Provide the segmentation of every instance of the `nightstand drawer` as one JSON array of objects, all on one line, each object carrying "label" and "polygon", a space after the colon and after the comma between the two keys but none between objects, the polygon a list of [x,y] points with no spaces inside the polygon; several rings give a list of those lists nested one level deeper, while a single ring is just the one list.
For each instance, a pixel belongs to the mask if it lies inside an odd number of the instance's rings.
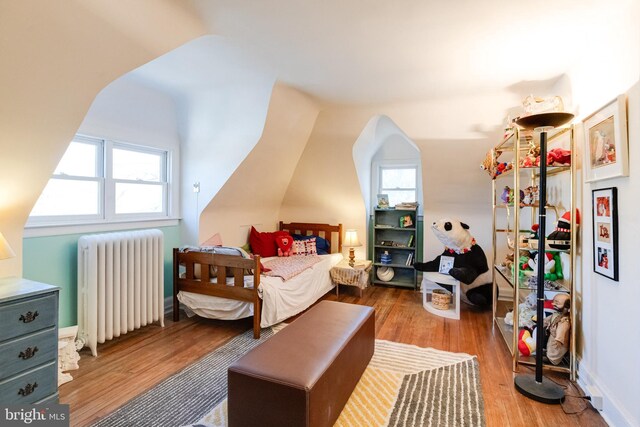
[{"label": "nightstand drawer", "polygon": [[30,404],[44,399],[57,391],[57,364],[55,360],[48,364],[25,372],[6,380],[0,381],[0,402],[10,402],[17,405],[24,404]]},{"label": "nightstand drawer", "polygon": [[47,329],[0,345],[0,380],[7,378],[15,374],[56,359],[57,345],[56,332],[54,326]]},{"label": "nightstand drawer", "polygon": [[0,311],[0,324],[2,327],[0,330],[0,342],[11,338],[30,333],[55,325],[57,318],[57,314],[56,310],[57,304],[56,294],[49,294],[44,296],[7,303]]}]

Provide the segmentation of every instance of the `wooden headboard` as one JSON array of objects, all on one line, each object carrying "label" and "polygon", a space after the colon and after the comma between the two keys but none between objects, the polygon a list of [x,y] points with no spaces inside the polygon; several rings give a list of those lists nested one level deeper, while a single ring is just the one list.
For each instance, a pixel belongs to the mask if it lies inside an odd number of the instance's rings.
[{"label": "wooden headboard", "polygon": [[282,221],[279,222],[279,230],[283,231],[287,231],[291,234],[316,235],[325,238],[328,242],[333,251],[333,233],[337,233],[337,252],[342,252],[342,241],[343,237],[342,228],[342,224],[335,225],[316,223],[285,223]]}]

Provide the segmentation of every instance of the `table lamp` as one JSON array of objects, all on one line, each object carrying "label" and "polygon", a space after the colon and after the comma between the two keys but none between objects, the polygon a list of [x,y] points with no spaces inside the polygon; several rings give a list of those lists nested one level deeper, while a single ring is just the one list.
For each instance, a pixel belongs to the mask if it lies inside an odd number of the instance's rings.
[{"label": "table lamp", "polygon": [[355,229],[350,229],[345,231],[345,238],[343,244],[344,247],[349,247],[349,266],[353,267],[355,264],[355,256],[354,247],[362,246],[358,238],[357,233]]},{"label": "table lamp", "polygon": [[2,260],[10,258],[15,257],[15,253],[14,252],[7,241],[4,237],[2,233],[0,231],[0,260]]}]

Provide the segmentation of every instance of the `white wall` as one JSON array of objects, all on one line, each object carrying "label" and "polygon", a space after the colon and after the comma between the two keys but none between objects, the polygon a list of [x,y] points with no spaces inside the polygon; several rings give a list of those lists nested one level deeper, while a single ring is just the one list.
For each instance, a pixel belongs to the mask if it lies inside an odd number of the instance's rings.
[{"label": "white wall", "polygon": [[264,131],[259,141],[230,177],[203,211],[201,216],[198,242],[201,242],[219,232],[225,245],[240,246],[246,244],[251,224],[261,231],[276,231],[280,215],[280,207],[287,187],[305,147],[319,111],[318,106],[307,96],[292,88],[282,85],[275,85],[271,98]]},{"label": "white wall", "polygon": [[[578,333],[579,359],[578,375],[581,385],[594,385],[604,396],[604,417],[611,426],[640,426],[640,407],[637,400],[640,395],[640,370],[636,359],[640,349],[640,334],[636,325],[640,323],[640,311],[637,307],[640,296],[638,277],[640,273],[636,254],[640,233],[637,216],[640,205],[638,194],[640,187],[640,107],[640,86],[638,82],[640,73],[640,3],[631,1],[628,10],[609,9],[610,15],[602,18],[619,23],[612,31],[595,31],[590,35],[593,39],[593,50],[585,53],[581,62],[570,73],[579,121],[626,91],[628,98],[629,176],[582,184],[582,204],[583,222],[579,237],[582,249],[580,260],[582,280],[577,280],[579,303]],[[619,251],[620,279],[615,282],[593,272],[591,196],[593,189],[618,187]],[[581,148],[585,144],[581,133],[579,141]],[[594,60],[602,57],[597,53],[604,53],[605,60]],[[583,163],[585,153],[582,149]]]},{"label": "white wall", "polygon": [[23,227],[33,206],[87,112],[97,93],[116,78],[187,41],[204,33],[204,27],[185,2],[175,1],[158,2],[150,0],[133,1],[124,8],[117,2],[98,0],[92,2],[6,1],[0,2],[0,50],[2,57],[0,83],[0,228],[17,254],[15,259],[0,261],[0,277],[11,275],[20,276],[22,272],[22,247]]}]

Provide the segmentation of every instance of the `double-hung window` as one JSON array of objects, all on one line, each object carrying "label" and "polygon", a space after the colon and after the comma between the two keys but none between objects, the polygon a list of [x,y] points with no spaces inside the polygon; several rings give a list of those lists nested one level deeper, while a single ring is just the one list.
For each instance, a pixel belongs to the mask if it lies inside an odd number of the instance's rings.
[{"label": "double-hung window", "polygon": [[170,187],[168,180],[169,153],[164,150],[81,136],[77,135],[72,141],[31,212],[28,225],[51,224],[73,224],[166,218],[169,214],[168,204]]},{"label": "double-hung window", "polygon": [[406,202],[417,202],[417,196],[418,173],[417,166],[413,165],[399,166],[401,165],[381,165],[378,174],[379,178],[378,193],[388,195],[389,206],[394,206],[399,203]]}]

